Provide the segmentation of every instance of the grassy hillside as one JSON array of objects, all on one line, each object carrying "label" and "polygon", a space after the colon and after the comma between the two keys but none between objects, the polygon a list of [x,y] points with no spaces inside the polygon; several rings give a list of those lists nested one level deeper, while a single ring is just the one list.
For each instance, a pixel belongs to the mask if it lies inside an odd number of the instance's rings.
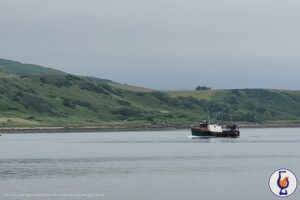
[{"label": "grassy hillside", "polygon": [[141,125],[146,124],[164,124],[169,123],[174,125],[179,124],[188,124],[193,120],[199,119],[200,115],[196,112],[192,112],[194,109],[198,111],[203,111],[203,106],[197,99],[181,98],[170,98],[167,94],[159,92],[134,92],[113,87],[106,83],[99,83],[88,78],[77,77],[70,75],[53,75],[49,76],[41,75],[26,75],[14,77],[0,77],[0,100],[1,122],[0,126],[36,125],[47,126],[85,126],[109,124],[137,124]]},{"label": "grassy hillside", "polygon": [[22,75],[37,74],[58,75],[67,74],[61,71],[49,68],[47,68],[37,65],[29,64],[25,64],[18,62],[5,59],[0,59],[0,71],[5,72],[12,75]]},{"label": "grassy hillside", "polygon": [[[211,118],[228,122],[259,123],[300,123],[300,91],[252,89],[195,91],[173,92],[162,92],[144,88],[120,84],[107,80],[70,75],[56,70],[52,73],[51,69],[45,68],[32,68],[19,63],[21,71],[8,68],[0,73],[0,127],[23,126],[70,126],[74,127],[87,126],[120,125],[141,126],[156,125],[189,126],[194,122],[206,119],[209,110]],[[44,73],[39,73],[45,69]]]},{"label": "grassy hillside", "polygon": [[[300,115],[300,91],[265,89],[235,89],[233,90],[214,90],[202,91],[180,92],[169,92],[170,96],[175,97],[193,97],[199,100],[209,101],[212,106],[207,109],[215,113],[215,118],[219,120],[230,121],[236,121],[258,123],[298,123]],[[218,110],[222,110],[223,107],[224,112],[218,112]]]}]

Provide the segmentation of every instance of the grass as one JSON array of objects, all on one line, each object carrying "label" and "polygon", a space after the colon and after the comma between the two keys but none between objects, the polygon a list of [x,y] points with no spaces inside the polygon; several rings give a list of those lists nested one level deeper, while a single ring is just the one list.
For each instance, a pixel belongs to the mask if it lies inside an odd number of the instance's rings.
[{"label": "grass", "polygon": [[200,100],[212,100],[221,95],[224,95],[226,92],[226,90],[204,90],[202,91],[174,91],[166,92],[172,97],[193,97]]},{"label": "grass", "polygon": [[5,117],[0,117],[0,123],[3,128],[3,126],[6,127],[23,127],[23,126],[27,127],[34,126],[34,127],[39,126],[39,123],[31,120],[28,120],[20,118],[15,118],[11,117],[13,118]]},{"label": "grass", "polygon": [[145,88],[144,87],[132,86],[127,84],[111,83],[109,84],[113,87],[114,87],[124,90],[126,90],[136,92],[149,92],[154,91],[153,89]]}]

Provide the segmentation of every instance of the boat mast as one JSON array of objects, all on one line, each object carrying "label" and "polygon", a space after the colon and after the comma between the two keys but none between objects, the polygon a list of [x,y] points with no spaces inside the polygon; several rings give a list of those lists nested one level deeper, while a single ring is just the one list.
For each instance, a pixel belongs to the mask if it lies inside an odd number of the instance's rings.
[{"label": "boat mast", "polygon": [[207,121],[209,125],[210,123],[210,118],[209,109],[207,107]]},{"label": "boat mast", "polygon": [[217,112],[216,116],[215,114],[215,118],[216,120],[218,116],[221,115],[222,119],[221,117],[221,122],[223,122],[224,118],[224,112],[227,108],[228,107],[224,107],[221,111]]}]

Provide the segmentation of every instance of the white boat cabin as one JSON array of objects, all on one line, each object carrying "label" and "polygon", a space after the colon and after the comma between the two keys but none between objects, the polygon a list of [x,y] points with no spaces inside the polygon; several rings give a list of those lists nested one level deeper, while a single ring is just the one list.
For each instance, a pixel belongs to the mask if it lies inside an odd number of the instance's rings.
[{"label": "white boat cabin", "polygon": [[221,126],[217,124],[210,124],[212,125],[208,125],[208,130],[212,132],[218,133],[222,133],[223,131],[222,126]]}]

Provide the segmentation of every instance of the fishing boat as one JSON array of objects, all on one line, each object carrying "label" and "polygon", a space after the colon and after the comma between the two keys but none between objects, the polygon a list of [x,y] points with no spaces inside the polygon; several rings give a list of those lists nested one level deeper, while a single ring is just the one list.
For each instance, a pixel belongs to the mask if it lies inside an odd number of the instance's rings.
[{"label": "fishing boat", "polygon": [[200,123],[191,127],[192,137],[192,138],[195,137],[239,137],[240,133],[239,128],[236,124],[228,125],[210,124],[205,121],[202,123]]}]

